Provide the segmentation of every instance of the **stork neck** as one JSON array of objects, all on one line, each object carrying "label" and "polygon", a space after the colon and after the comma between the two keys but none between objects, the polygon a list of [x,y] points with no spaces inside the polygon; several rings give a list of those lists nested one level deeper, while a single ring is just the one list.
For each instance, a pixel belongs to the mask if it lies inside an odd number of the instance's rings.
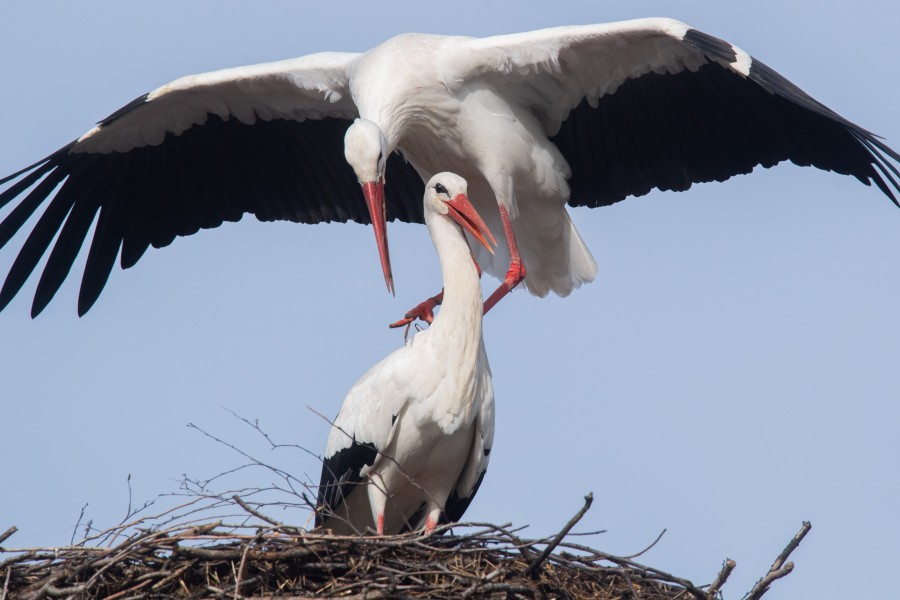
[{"label": "stork neck", "polygon": [[440,218],[425,219],[438,254],[443,274],[444,295],[441,308],[431,328],[449,328],[455,332],[464,333],[471,332],[471,339],[479,340],[481,336],[482,312],[482,294],[479,278],[471,251],[461,228],[449,218]]}]

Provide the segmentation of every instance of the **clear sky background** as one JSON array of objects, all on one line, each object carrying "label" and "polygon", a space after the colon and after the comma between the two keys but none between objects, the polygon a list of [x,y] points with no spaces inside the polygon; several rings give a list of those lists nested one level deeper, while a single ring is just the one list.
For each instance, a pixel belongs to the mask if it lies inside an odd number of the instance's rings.
[{"label": "clear sky background", "polygon": [[[766,598],[893,598],[898,549],[900,390],[900,212],[878,191],[847,177],[785,165],[679,193],[657,193],[601,209],[572,212],[600,267],[597,280],[566,299],[537,299],[516,291],[489,315],[484,327],[497,401],[497,434],[488,475],[466,518],[529,525],[529,536],[554,534],[593,490],[596,499],[579,530],[608,529],[588,542],[610,553],[630,554],[644,547],[665,527],[669,532],[643,561],[702,583],[710,581],[726,556],[738,561],[725,598],[739,598],[768,567],[805,518],[814,530],[795,554],[796,572],[776,585]],[[6,545],[58,545],[68,542],[83,504],[97,525],[113,525],[125,513],[129,473],[136,503],[176,489],[181,474],[206,477],[241,463],[238,457],[185,426],[190,421],[302,476],[318,479],[319,464],[301,452],[271,453],[223,407],[255,420],[277,440],[322,452],[329,426],[306,407],[333,416],[353,382],[403,340],[385,325],[441,286],[437,263],[424,227],[389,224],[397,297],[385,293],[371,230],[359,225],[260,224],[251,217],[150,251],[129,273],[116,269],[99,301],[85,318],[76,317],[76,298],[85,251],[57,297],[36,321],[28,317],[36,276],[0,317],[0,529],[15,524],[21,529]],[[900,78],[899,3],[859,1],[827,6],[820,2],[539,2],[506,8],[485,1],[356,3],[246,2],[3,2],[0,7],[0,174],[10,173],[52,152],[134,97],[181,75],[329,50],[362,51],[402,31],[484,35],[648,16],[672,16],[743,47],[835,110],[900,147],[897,101]],[[3,277],[26,236],[19,235],[0,254]],[[277,516],[302,523],[305,514]],[[249,485],[266,476],[246,474]]]}]

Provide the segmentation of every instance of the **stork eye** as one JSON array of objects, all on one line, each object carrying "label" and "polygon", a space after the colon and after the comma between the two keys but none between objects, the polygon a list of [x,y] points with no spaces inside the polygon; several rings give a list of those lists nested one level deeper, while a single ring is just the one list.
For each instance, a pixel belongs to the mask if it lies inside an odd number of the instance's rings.
[{"label": "stork eye", "polygon": [[435,191],[440,194],[448,195],[449,197],[449,194],[447,190],[441,183],[437,183],[434,187]]}]

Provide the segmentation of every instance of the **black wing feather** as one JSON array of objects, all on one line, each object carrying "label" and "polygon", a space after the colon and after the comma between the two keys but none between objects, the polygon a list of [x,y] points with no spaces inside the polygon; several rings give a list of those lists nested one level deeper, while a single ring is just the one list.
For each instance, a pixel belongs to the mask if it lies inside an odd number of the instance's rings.
[{"label": "black wing feather", "polygon": [[[58,232],[66,231],[51,253],[52,260],[42,276],[33,306],[33,315],[39,314],[60,287],[80,250],[94,214],[100,214],[82,281],[79,303],[79,315],[88,311],[102,291],[121,247],[121,267],[133,267],[150,245],[159,248],[169,245],[175,238],[240,219],[247,212],[263,221],[282,220],[311,224],[330,221],[369,223],[368,211],[354,173],[343,156],[343,139],[350,120],[335,118],[299,121],[275,119],[249,125],[210,114],[204,124],[191,127],[180,135],[167,134],[162,144],[106,154],[72,152],[75,142],[44,159],[0,181],[0,185],[21,178],[0,194],[0,207],[31,190],[0,224],[0,247],[4,246],[42,204],[47,207],[19,253],[0,293],[0,311],[17,294]],[[421,199],[425,186],[414,169],[399,157],[391,156],[386,194],[388,219],[423,223]],[[105,126],[148,102],[144,95],[99,123]]]},{"label": "black wing feather", "polygon": [[373,464],[379,453],[373,444],[368,442],[359,442],[354,438],[351,445],[324,459],[320,482],[317,495],[315,526],[320,526],[341,504],[355,486],[359,485],[362,481],[360,474],[362,468]]},{"label": "black wing feather", "polygon": [[[20,252],[13,263],[0,291],[0,310],[4,309],[20,289],[41,258],[75,202],[73,187],[58,193],[40,218],[25,242]],[[2,229],[8,221],[23,222],[35,209],[43,194],[49,194],[64,177],[64,173],[54,172],[46,177],[25,199],[19,208],[24,206],[23,214],[18,214],[15,209],[0,226]]]},{"label": "black wing feather", "polygon": [[[753,60],[747,77],[718,62],[711,62],[694,71],[666,74],[651,73],[626,81],[613,93],[600,98],[595,108],[584,99],[570,114],[553,139],[572,167],[570,205],[595,207],[613,204],[630,196],[641,196],[654,189],[684,191],[696,182],[723,181],[737,174],[748,173],[757,165],[769,167],[786,160],[855,177],[867,185],[873,182],[897,205],[899,171],[891,161],[900,161],[900,156],[871,133],[836,114],[763,63]],[[713,61],[734,62],[738,57],[731,44],[692,29],[683,38]]]},{"label": "black wing feather", "polygon": [[464,497],[460,497],[454,488],[448,498],[441,519],[441,524],[459,522],[474,498],[486,474],[486,469],[481,473],[470,494]]},{"label": "black wing feather", "polygon": [[42,310],[59,288],[67,275],[85,239],[99,207],[97,202],[77,202],[78,197],[85,195],[82,191],[70,186],[69,191],[76,197],[72,209],[61,229],[41,276],[35,294],[32,310],[32,314],[37,314]]}]

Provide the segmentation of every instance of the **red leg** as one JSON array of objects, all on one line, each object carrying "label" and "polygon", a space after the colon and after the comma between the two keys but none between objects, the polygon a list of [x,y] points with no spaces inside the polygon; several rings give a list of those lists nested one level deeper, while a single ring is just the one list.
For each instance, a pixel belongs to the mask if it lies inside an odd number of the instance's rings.
[{"label": "red leg", "polygon": [[[429,324],[433,322],[434,316],[433,312],[434,308],[443,302],[443,289],[440,293],[424,301],[406,313],[403,319],[397,321],[389,325],[390,328],[397,328],[409,325],[417,319],[421,319]],[[472,259],[480,279],[482,271],[473,254]]]},{"label": "red leg", "polygon": [[438,523],[440,518],[441,510],[438,508],[429,512],[426,521],[424,529],[424,533],[428,534],[433,532]]},{"label": "red leg", "polygon": [[501,299],[520,283],[523,281],[526,275],[526,271],[518,250],[507,210],[501,204],[499,208],[511,259],[509,268],[504,280],[494,293],[485,301],[482,314],[486,314]]},{"label": "red leg", "polygon": [[384,512],[378,514],[377,520],[376,529],[378,535],[384,535]]},{"label": "red leg", "polygon": [[442,289],[440,293],[424,301],[406,313],[404,318],[389,325],[390,328],[397,328],[408,325],[417,319],[421,319],[431,325],[434,318],[433,309],[442,303],[444,293]]}]

